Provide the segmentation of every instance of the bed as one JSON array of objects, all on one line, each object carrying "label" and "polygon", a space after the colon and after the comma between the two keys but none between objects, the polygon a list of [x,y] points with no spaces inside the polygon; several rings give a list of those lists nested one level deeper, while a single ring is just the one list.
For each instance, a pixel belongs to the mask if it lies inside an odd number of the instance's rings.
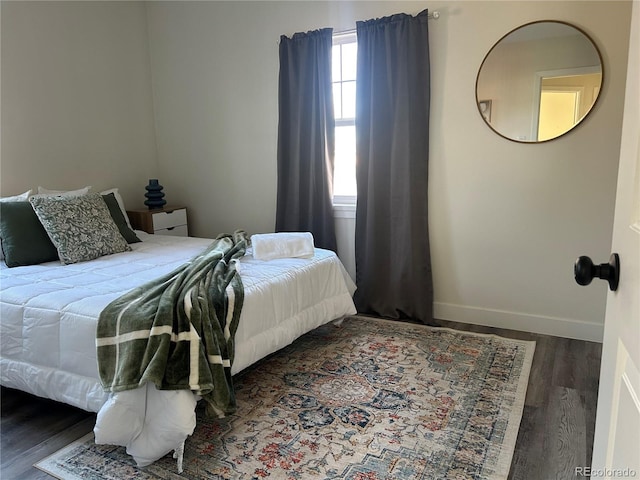
[{"label": "bed", "polygon": [[[131,251],[102,256],[93,260],[63,266],[59,261],[9,268],[0,261],[0,381],[2,385],[75,406],[88,411],[99,412],[109,398],[100,384],[96,361],[96,323],[102,309],[115,299],[134,288],[171,271],[201,252],[212,243],[210,239],[153,235],[136,230],[141,242],[130,244]],[[338,258],[333,252],[315,248],[310,258],[280,258],[267,261],[255,260],[250,247],[239,262],[245,297],[235,341],[235,359],[230,373],[236,374],[260,359],[287,345],[301,335],[325,323],[355,312],[352,296],[355,287]]]}]

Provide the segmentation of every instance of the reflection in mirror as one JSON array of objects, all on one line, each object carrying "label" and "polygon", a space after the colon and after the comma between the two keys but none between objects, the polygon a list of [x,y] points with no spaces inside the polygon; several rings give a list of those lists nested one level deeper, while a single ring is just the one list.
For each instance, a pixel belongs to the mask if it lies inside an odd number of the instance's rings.
[{"label": "reflection in mirror", "polygon": [[566,23],[557,21],[541,21],[527,24],[512,31],[497,42],[484,59],[479,71],[476,83],[476,98],[478,109],[486,123],[501,136],[514,141],[531,143],[548,141],[567,133],[584,119],[593,107],[599,95],[603,77],[602,60],[598,49],[587,35],[579,29]]}]

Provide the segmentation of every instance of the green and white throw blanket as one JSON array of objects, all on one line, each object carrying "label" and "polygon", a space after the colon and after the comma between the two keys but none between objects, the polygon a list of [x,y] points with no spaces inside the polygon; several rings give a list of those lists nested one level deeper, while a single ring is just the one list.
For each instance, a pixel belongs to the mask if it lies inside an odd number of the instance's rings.
[{"label": "green and white throw blanket", "polygon": [[244,298],[242,282],[236,271],[236,260],[245,254],[247,243],[246,233],[240,231],[230,235],[220,235],[204,252],[170,273],[133,290],[109,304],[100,315],[97,327],[97,354],[99,373],[105,391],[116,392],[138,388],[148,382],[153,382],[157,388],[167,390],[190,389],[208,402],[208,412],[221,416],[235,411],[235,399],[231,374],[234,352],[234,339]]}]

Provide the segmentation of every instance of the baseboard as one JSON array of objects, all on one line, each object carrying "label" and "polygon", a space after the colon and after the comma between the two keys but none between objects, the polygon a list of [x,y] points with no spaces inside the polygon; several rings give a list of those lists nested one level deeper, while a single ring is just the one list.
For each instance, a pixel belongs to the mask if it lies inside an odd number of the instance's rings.
[{"label": "baseboard", "polygon": [[598,324],[578,320],[527,314],[445,303],[434,302],[434,317],[438,319],[475,324],[499,328],[515,330],[602,343],[604,324]]}]

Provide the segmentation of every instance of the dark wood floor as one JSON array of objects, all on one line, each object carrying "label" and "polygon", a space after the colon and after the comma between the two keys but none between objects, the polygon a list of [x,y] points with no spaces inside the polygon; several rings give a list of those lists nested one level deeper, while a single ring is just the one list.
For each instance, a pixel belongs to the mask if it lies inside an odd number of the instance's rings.
[{"label": "dark wood floor", "polygon": [[536,346],[521,423],[509,476],[509,480],[564,480],[589,478],[576,475],[576,467],[590,466],[592,453],[602,344],[597,343],[495,328],[449,322],[441,322],[443,326],[480,333],[494,333],[501,336],[536,342]]},{"label": "dark wood floor", "polygon": [[[493,333],[506,337],[536,341],[536,347],[521,424],[509,477],[512,480],[561,480],[576,479],[575,468],[590,465],[593,441],[601,350],[601,344],[453,322],[441,322],[442,326],[481,333]],[[34,463],[54,452],[91,431],[95,422],[95,415],[61,404],[2,387],[1,393],[0,454],[0,478],[4,480],[47,479],[52,478],[32,467]]]}]

